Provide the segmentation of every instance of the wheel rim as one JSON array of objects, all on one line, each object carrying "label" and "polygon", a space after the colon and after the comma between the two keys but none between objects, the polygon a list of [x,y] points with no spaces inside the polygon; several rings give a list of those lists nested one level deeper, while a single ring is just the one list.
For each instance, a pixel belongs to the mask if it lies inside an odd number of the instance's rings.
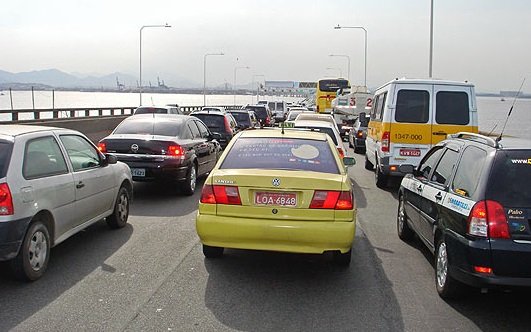
[{"label": "wheel rim", "polygon": [[127,220],[128,214],[128,206],[129,202],[128,201],[128,197],[126,193],[122,193],[120,196],[117,206],[118,217],[120,221],[124,222],[123,221]]},{"label": "wheel rim", "polygon": [[192,191],[194,191],[196,186],[196,172],[195,167],[192,167],[190,173],[190,187]]},{"label": "wheel rim", "polygon": [[444,242],[442,242],[439,246],[437,257],[436,267],[437,269],[437,281],[439,288],[443,288],[446,282],[448,271],[448,260],[447,255],[446,246]]},{"label": "wheel rim", "polygon": [[38,271],[43,268],[45,262],[47,257],[48,247],[48,243],[45,234],[41,231],[36,231],[32,236],[29,245],[28,256],[31,267],[34,271]]},{"label": "wheel rim", "polygon": [[399,202],[398,221],[398,229],[400,233],[402,233],[404,228],[405,218],[404,202],[402,197],[400,197]]}]

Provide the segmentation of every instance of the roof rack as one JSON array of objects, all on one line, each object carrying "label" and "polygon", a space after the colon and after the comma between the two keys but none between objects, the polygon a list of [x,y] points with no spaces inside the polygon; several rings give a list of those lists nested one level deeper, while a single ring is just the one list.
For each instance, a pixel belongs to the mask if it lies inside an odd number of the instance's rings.
[{"label": "roof rack", "polygon": [[457,133],[448,135],[448,137],[453,138],[458,138],[476,141],[490,146],[495,148],[499,148],[499,146],[498,142],[494,139],[490,137],[480,134],[476,133],[464,132],[461,132]]}]

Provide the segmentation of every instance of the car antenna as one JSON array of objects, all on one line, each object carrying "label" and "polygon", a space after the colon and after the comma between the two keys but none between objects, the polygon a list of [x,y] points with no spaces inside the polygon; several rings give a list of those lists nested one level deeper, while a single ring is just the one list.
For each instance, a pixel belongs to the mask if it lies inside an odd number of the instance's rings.
[{"label": "car antenna", "polygon": [[496,138],[496,142],[497,142],[501,141],[503,133],[506,127],[506,125],[511,114],[514,106],[521,92],[526,79],[527,78],[524,78],[517,93],[516,94],[505,121],[504,125],[501,131],[499,136]]}]

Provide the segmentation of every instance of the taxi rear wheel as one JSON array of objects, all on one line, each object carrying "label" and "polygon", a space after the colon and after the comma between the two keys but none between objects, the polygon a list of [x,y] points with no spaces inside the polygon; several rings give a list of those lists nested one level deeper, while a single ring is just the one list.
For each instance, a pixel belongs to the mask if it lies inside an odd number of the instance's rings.
[{"label": "taxi rear wheel", "polygon": [[339,251],[334,252],[334,254],[333,259],[335,264],[339,266],[345,266],[345,267],[349,265],[351,261],[351,256],[352,250],[347,251],[349,252],[343,253],[342,253]]},{"label": "taxi rear wheel", "polygon": [[449,273],[449,264],[447,246],[443,238],[441,238],[437,243],[435,255],[435,276],[436,288],[438,293],[441,298],[446,299],[450,299],[458,297],[459,293],[464,292],[464,285],[459,282],[452,277]]},{"label": "taxi rear wheel", "polygon": [[405,209],[405,204],[403,195],[400,195],[399,199],[399,203],[397,215],[397,232],[400,239],[404,241],[409,241],[413,238],[414,234],[412,229],[410,227],[407,222],[407,215]]},{"label": "taxi rear wheel", "polygon": [[218,258],[223,256],[224,248],[222,247],[217,247],[205,245],[203,243],[202,247],[203,253],[206,258]]},{"label": "taxi rear wheel", "polygon": [[373,170],[374,169],[374,165],[369,161],[367,155],[365,155],[365,169],[369,170]]},{"label": "taxi rear wheel", "polygon": [[388,175],[385,174],[381,171],[379,166],[377,165],[376,164],[375,171],[375,178],[376,186],[380,188],[385,188],[387,187],[388,179]]}]

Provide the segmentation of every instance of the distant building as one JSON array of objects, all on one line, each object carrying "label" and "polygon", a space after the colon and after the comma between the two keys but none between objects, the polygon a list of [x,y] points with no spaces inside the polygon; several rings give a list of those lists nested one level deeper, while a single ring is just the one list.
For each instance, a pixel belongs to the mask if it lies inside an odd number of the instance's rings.
[{"label": "distant building", "polygon": [[268,94],[294,95],[309,95],[315,93],[316,87],[316,82],[307,82],[285,81],[265,81],[265,85],[263,91]]}]

